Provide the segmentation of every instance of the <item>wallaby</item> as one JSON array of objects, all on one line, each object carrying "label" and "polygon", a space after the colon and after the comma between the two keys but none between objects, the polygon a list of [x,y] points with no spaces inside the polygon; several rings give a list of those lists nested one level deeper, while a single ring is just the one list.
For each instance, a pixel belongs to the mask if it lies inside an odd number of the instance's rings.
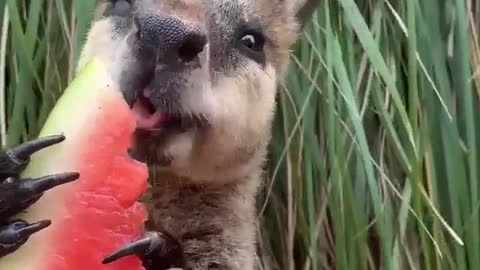
[{"label": "wallaby", "polygon": [[[278,82],[285,76],[290,51],[305,23],[319,4],[320,0],[101,0],[84,48],[79,68],[93,58],[100,58],[107,64],[112,77],[136,116],[138,129],[135,134],[135,144],[130,151],[133,157],[148,164],[150,169],[150,188],[142,200],[149,210],[148,233],[141,239],[107,255],[103,263],[109,263],[125,256],[138,255],[147,270],[178,269],[204,270],[208,269],[247,270],[256,269],[256,215],[255,200],[263,175],[263,168],[270,139]],[[7,222],[8,218],[32,204],[47,190],[37,187],[21,205],[14,201],[16,196],[4,196],[10,200],[0,200],[0,220],[5,224],[0,231],[16,238],[0,239],[0,257],[15,252],[34,233],[47,227],[50,221],[43,221],[33,224],[21,221]],[[60,142],[65,138],[55,136],[28,142],[0,155],[0,180],[20,174],[31,153]],[[76,179],[78,175],[68,173],[42,178],[60,185]],[[12,195],[30,187],[4,182],[0,187],[0,192]],[[11,205],[8,213],[2,212],[2,204]]]}]

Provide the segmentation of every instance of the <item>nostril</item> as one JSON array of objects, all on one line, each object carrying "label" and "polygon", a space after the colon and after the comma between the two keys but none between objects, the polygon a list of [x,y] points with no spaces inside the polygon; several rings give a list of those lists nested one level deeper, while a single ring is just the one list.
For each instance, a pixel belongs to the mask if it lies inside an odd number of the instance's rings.
[{"label": "nostril", "polygon": [[154,49],[157,56],[157,61],[180,61],[186,63],[194,61],[203,50],[207,42],[206,37],[195,27],[184,22],[176,17],[161,13],[156,13],[146,10],[140,10],[138,14],[134,19],[134,23],[137,29],[136,36],[139,42],[141,50],[150,49]]},{"label": "nostril", "polygon": [[187,37],[186,38],[178,49],[178,55],[179,57],[182,61],[187,63],[193,61],[204,49],[206,43],[206,39],[204,36],[198,35],[191,35]]}]

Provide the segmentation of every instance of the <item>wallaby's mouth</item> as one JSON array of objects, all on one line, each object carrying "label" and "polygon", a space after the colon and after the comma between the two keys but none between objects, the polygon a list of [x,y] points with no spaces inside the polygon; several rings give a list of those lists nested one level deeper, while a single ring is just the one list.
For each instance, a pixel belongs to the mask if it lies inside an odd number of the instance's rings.
[{"label": "wallaby's mouth", "polygon": [[157,63],[156,57],[148,58],[143,57],[135,60],[133,65],[127,66],[121,74],[119,80],[122,91],[127,102],[136,116],[137,126],[137,131],[142,134],[165,137],[166,136],[170,137],[207,126],[208,122],[201,112],[193,112],[190,107],[182,103],[182,97],[184,98],[187,88],[192,87],[189,81],[192,71],[196,67],[189,64],[173,62],[167,64]]},{"label": "wallaby's mouth", "polygon": [[171,121],[170,117],[167,113],[158,111],[156,110],[154,105],[149,101],[147,94],[148,90],[145,90],[139,94],[136,99],[133,105],[132,109],[136,117],[137,123],[137,128],[142,129],[151,130],[160,129],[164,127],[167,123]]},{"label": "wallaby's mouth", "polygon": [[169,108],[169,110],[165,109],[160,109],[152,103],[149,90],[146,87],[145,90],[138,92],[131,106],[134,114],[136,118],[137,126],[134,139],[134,144],[129,152],[132,157],[142,162],[146,162],[150,165],[154,164],[168,167],[171,161],[171,157],[163,153],[159,150],[165,147],[169,140],[174,138],[182,134],[204,127],[207,123],[205,119],[195,114],[182,113],[180,108],[175,107],[175,110],[169,106],[159,106],[162,108]]},{"label": "wallaby's mouth", "polygon": [[172,132],[185,132],[190,130],[195,127],[201,127],[205,120],[197,115],[188,113],[182,113],[179,108],[168,110],[158,110],[150,100],[150,95],[151,91],[147,88],[138,94],[132,108],[136,118],[137,124],[137,129],[144,131],[151,132],[156,134],[167,131]]}]

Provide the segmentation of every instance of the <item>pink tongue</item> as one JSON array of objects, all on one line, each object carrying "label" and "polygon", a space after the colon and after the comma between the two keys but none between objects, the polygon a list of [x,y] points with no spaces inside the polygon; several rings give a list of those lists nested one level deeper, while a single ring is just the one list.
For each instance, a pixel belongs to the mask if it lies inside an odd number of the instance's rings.
[{"label": "pink tongue", "polygon": [[167,119],[166,114],[156,112],[152,114],[148,112],[144,105],[143,107],[141,103],[142,102],[136,102],[133,107],[132,110],[136,118],[137,124],[137,128],[150,129],[156,128],[160,128],[162,125]]}]

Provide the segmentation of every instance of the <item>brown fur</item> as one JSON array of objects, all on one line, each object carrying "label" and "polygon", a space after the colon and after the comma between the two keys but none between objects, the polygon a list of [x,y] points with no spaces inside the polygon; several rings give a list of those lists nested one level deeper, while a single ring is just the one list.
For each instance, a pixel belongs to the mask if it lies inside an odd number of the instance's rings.
[{"label": "brown fur", "polygon": [[152,173],[154,181],[152,188],[144,200],[147,204],[152,217],[150,230],[161,229],[170,232],[183,244],[186,256],[189,260],[188,269],[253,269],[255,254],[255,196],[260,176],[254,176],[236,181],[232,183],[216,187],[209,185],[194,185],[187,179],[181,179],[175,176],[163,173],[159,175]]},{"label": "brown fur", "polygon": [[[188,74],[192,86],[181,93],[181,104],[185,111],[202,114],[208,121],[208,125],[177,136],[161,137],[138,137],[138,154],[149,163],[151,170],[151,188],[143,199],[148,207],[150,215],[149,229],[168,232],[181,242],[185,251],[188,269],[202,270],[207,269],[250,270],[255,269],[256,238],[255,233],[255,198],[262,181],[263,167],[266,156],[266,149],[270,139],[270,130],[274,112],[277,81],[283,77],[288,63],[288,55],[303,22],[296,20],[304,7],[313,8],[314,0],[238,0],[230,2],[223,0],[136,0],[137,4],[143,4],[148,8],[169,14],[202,31],[208,31],[205,16],[208,8],[222,9],[226,5],[238,4],[245,10],[245,18],[258,20],[268,41],[265,46],[266,65],[262,66],[246,59],[240,68],[219,74],[203,67]],[[111,64],[112,78],[118,79],[119,70],[131,64],[128,46],[123,38],[114,33],[112,19],[101,16],[108,6],[105,1],[99,5],[96,17],[83,52],[81,66],[93,57],[98,57]],[[200,56],[202,67],[210,64],[209,60],[216,52],[207,51]],[[227,17],[219,17],[227,32],[230,26]]]}]

